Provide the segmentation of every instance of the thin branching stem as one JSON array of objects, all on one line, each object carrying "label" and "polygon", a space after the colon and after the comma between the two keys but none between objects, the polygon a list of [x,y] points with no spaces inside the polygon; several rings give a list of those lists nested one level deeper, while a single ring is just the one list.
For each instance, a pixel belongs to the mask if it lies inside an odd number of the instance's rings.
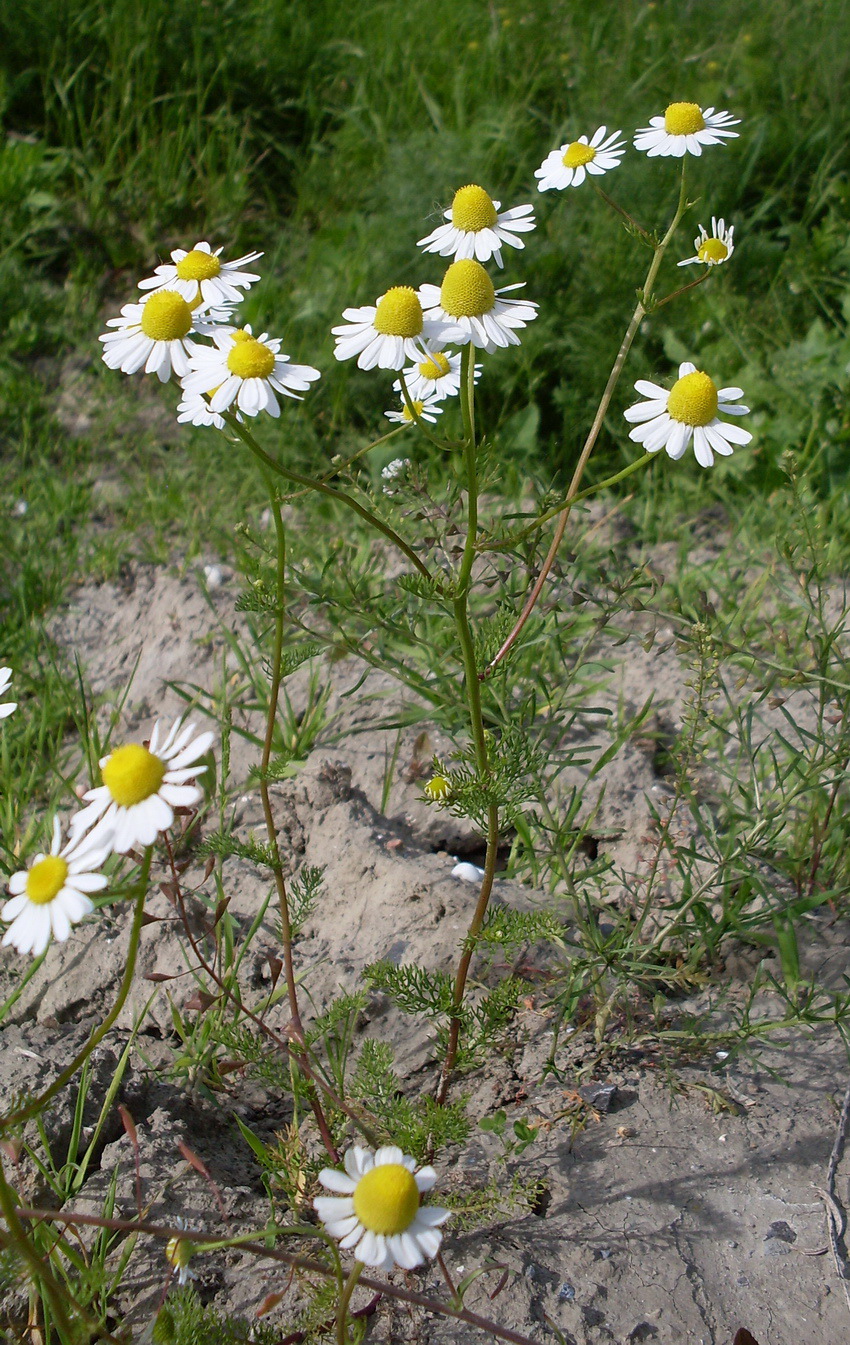
[{"label": "thin branching stem", "polygon": [[660,242],[656,245],[648,272],[635,309],[616,357],[595,415],[573,474],[550,548],[540,572],[527,598],[521,613],[512,630],[484,671],[479,676],[487,678],[503,660],[519,637],[535,607],[554,563],[564,535],[572,506],[578,493],[583,474],[596,442],[627,357],[642,320],[653,309],[652,291],[665,252],[687,208],[685,163],[683,159],[678,206],[670,225]]}]

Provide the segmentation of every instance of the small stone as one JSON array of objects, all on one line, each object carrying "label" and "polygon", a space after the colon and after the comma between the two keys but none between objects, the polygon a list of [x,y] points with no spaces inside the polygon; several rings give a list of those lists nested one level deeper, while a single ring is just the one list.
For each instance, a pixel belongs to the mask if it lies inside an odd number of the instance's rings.
[{"label": "small stone", "polygon": [[603,1114],[607,1114],[617,1090],[616,1085],[612,1083],[592,1083],[592,1084],[580,1086],[578,1091],[583,1100],[596,1110]]},{"label": "small stone", "polygon": [[575,1289],[569,1282],[564,1282],[561,1286],[558,1296],[558,1301],[562,1303],[565,1302],[571,1302],[575,1299],[576,1293]]},{"label": "small stone", "polygon": [[203,572],[207,588],[211,591],[214,591],[221,587],[224,580],[223,571],[220,566],[213,564],[208,564],[203,566]]},{"label": "small stone", "polygon": [[451,872],[451,876],[460,880],[471,883],[480,883],[484,877],[484,870],[473,864],[468,862],[459,862],[453,868]]},{"label": "small stone", "polygon": [[771,1223],[765,1237],[765,1241],[776,1239],[789,1244],[793,1244],[797,1238],[796,1232],[786,1221],[780,1220]]}]

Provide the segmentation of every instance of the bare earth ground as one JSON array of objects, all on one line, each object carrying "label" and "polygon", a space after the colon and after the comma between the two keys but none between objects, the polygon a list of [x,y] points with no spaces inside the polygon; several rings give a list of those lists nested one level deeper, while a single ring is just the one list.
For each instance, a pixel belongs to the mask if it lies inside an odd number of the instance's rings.
[{"label": "bare earth ground", "polygon": [[[446,1232],[445,1257],[458,1276],[492,1260],[508,1269],[507,1285],[491,1303],[500,1270],[473,1285],[466,1306],[541,1340],[555,1340],[552,1325],[578,1345],[636,1342],[730,1345],[737,1329],[745,1325],[762,1345],[840,1345],[850,1334],[850,1312],[827,1245],[822,1187],[846,1080],[844,1055],[834,1038],[796,1038],[728,1068],[712,1057],[680,1071],[683,1082],[719,1088],[737,1104],[735,1113],[713,1114],[698,1087],[671,1094],[652,1052],[622,1052],[617,1066],[587,1072],[598,1052],[585,1032],[563,1037],[556,1057],[560,1076],[540,1077],[552,1045],[552,1020],[542,995],[529,995],[505,1049],[463,1083],[475,1121],[500,1108],[540,1126],[539,1139],[505,1168],[496,1137],[476,1129],[462,1150],[443,1159],[440,1191],[538,1177],[543,1191],[532,1212],[524,1206],[473,1232]],[[339,699],[363,671],[350,659],[331,670],[341,742],[315,751],[298,777],[276,788],[276,821],[294,864],[325,865],[325,896],[296,947],[314,1003],[359,986],[362,967],[379,957],[449,969],[467,921],[474,888],[450,876],[455,855],[475,857],[481,844],[462,824],[418,802],[419,784],[395,781],[385,817],[378,812],[392,734],[350,732],[376,712],[363,697],[389,691],[373,673],[353,700]],[[268,1209],[257,1162],[237,1132],[234,1114],[265,1138],[286,1127],[287,1105],[264,1086],[234,1076],[232,1093],[213,1104],[160,1073],[175,1051],[168,995],[180,1006],[194,991],[190,975],[157,987],[142,974],[184,972],[183,944],[166,897],[156,892],[148,909],[164,921],[146,926],[137,982],[116,1031],[96,1053],[94,1098],[99,1104],[133,1024],[151,994],[155,995],[121,1094],[139,1129],[144,1200],[151,1220],[171,1223],[178,1214],[215,1235],[262,1227]],[[228,654],[194,577],[139,566],[123,584],[80,588],[56,631],[80,655],[95,691],[117,697],[142,651],[124,716],[130,734],[148,732],[155,713],[179,713],[184,706],[166,680],[215,687]],[[17,1001],[0,1056],[0,1092],[45,1087],[112,1003],[124,964],[129,921],[118,914],[79,926],[67,944],[52,947],[41,974]],[[634,865],[651,827],[647,798],[666,788],[653,773],[651,751],[631,742],[609,767],[602,830],[618,860]],[[197,1260],[201,1296],[250,1320],[268,1293],[288,1291],[270,1316],[286,1335],[299,1299],[282,1267],[233,1251]],[[359,1031],[394,1044],[398,1069],[414,1096],[433,1084],[429,1031],[373,995]],[[683,679],[673,651],[630,651],[612,691],[637,705],[654,686],[659,708],[675,719]],[[117,1214],[135,1217],[134,1161],[116,1114],[98,1163],[74,1205],[97,1214],[113,1170],[119,1171]],[[482,1337],[470,1329],[386,1301],[372,1320],[369,1338],[385,1341],[471,1341]],[[119,1306],[139,1325],[149,1320],[161,1297],[166,1268],[160,1244],[140,1242],[119,1295]],[[246,926],[267,889],[251,863],[230,859],[224,868],[232,911]],[[848,926],[811,920],[809,960],[835,979],[845,967]],[[567,1116],[574,1086],[615,1085],[599,1097],[595,1118],[572,1140]],[[277,945],[269,916],[245,968],[245,987],[259,994]],[[238,804],[239,835],[263,837],[259,796],[247,787]],[[221,1191],[228,1222],[225,1226],[208,1184],[180,1156],[181,1138],[202,1158]],[[235,583],[225,566],[211,597],[224,622],[232,620]],[[543,895],[500,879],[498,899],[526,907]],[[51,1136],[68,1136],[71,1092],[47,1117]],[[728,960],[727,974],[744,984],[753,972],[752,955],[742,952]],[[255,750],[234,738],[234,779],[244,779]],[[412,1286],[440,1293],[439,1276],[430,1268],[409,1278]],[[7,950],[0,966],[0,995],[13,989],[12,958]],[[307,672],[296,675],[292,697],[305,696]],[[416,731],[412,730],[398,761],[411,758]],[[451,746],[432,733],[429,754]],[[46,1198],[30,1173],[29,1197]],[[838,1195],[846,1203],[847,1178],[839,1176]]]}]

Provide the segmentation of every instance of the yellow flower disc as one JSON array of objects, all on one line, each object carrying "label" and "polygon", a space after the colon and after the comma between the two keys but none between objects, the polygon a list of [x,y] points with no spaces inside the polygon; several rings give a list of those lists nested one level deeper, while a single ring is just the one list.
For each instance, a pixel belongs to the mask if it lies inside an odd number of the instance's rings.
[{"label": "yellow flower disc", "polygon": [[451,792],[451,784],[445,777],[438,775],[431,778],[424,786],[424,792],[427,797],[434,801],[440,801],[446,799]]},{"label": "yellow flower disc", "polygon": [[490,195],[478,185],[468,185],[459,189],[454,195],[451,212],[451,221],[456,229],[466,232],[477,232],[485,228],[493,228],[497,222],[497,213]]},{"label": "yellow flower disc", "polygon": [[182,280],[192,280],[199,281],[216,277],[221,273],[221,265],[218,257],[204,251],[195,249],[189,252],[176,266],[177,275]]},{"label": "yellow flower disc", "polygon": [[231,334],[231,341],[235,344],[242,343],[254,339],[251,333],[244,329],[238,329]]},{"label": "yellow flower disc", "polygon": [[190,306],[182,296],[173,291],[163,290],[154,292],[144,303],[141,319],[141,329],[146,336],[157,341],[171,341],[185,337],[192,328],[192,315]]},{"label": "yellow flower disc", "polygon": [[[402,410],[403,419],[407,422],[413,422],[414,417],[407,403],[404,403]],[[421,417],[423,409],[423,404],[420,400],[412,399],[412,405],[417,416]]]},{"label": "yellow flower disc", "polygon": [[670,104],[666,109],[664,117],[665,129],[669,134],[679,136],[693,134],[705,128],[705,123],[700,106],[694,103],[678,102]]},{"label": "yellow flower disc", "polygon": [[444,312],[453,317],[472,316],[480,317],[495,306],[495,291],[489,275],[480,263],[471,259],[462,259],[451,264],[445,274],[440,291],[440,302]]},{"label": "yellow flower disc", "polygon": [[718,391],[713,381],[707,374],[697,371],[681,377],[675,384],[669,395],[667,406],[668,413],[673,420],[695,427],[707,425],[715,418],[718,407]]},{"label": "yellow flower disc", "polygon": [[436,380],[444,376],[450,372],[450,363],[447,357],[440,352],[432,354],[430,359],[419,364],[419,371],[422,377],[427,379]]},{"label": "yellow flower disc", "polygon": [[193,1254],[193,1244],[183,1239],[171,1238],[166,1245],[165,1254],[167,1260],[174,1268],[185,1268],[189,1263]]},{"label": "yellow flower disc", "polygon": [[227,366],[231,373],[242,379],[266,378],[273,372],[275,365],[275,354],[264,344],[243,332],[235,334],[242,339],[236,340],[227,357]]},{"label": "yellow flower disc", "polygon": [[390,288],[377,304],[375,317],[373,323],[375,330],[382,334],[407,338],[415,337],[422,332],[423,324],[422,308],[416,292],[410,286],[398,286]]},{"label": "yellow flower disc", "polygon": [[419,1191],[413,1176],[403,1165],[390,1163],[376,1166],[359,1180],[353,1194],[354,1211],[364,1228],[377,1234],[390,1235],[404,1232],[414,1220],[419,1207]]},{"label": "yellow flower disc", "polygon": [[29,901],[36,905],[47,904],[55,898],[63,887],[68,874],[68,865],[62,857],[50,855],[34,864],[28,873],[26,883],[26,893]]},{"label": "yellow flower disc", "polygon": [[562,157],[562,162],[566,168],[575,168],[586,165],[594,160],[596,156],[596,149],[586,144],[577,141],[571,143]]},{"label": "yellow flower disc", "polygon": [[726,259],[728,255],[728,248],[719,238],[709,238],[704,241],[699,248],[697,254],[700,261],[708,263],[719,263]]},{"label": "yellow flower disc", "polygon": [[127,744],[113,750],[102,769],[102,779],[112,798],[120,807],[132,807],[158,792],[165,774],[167,764],[140,744]]}]

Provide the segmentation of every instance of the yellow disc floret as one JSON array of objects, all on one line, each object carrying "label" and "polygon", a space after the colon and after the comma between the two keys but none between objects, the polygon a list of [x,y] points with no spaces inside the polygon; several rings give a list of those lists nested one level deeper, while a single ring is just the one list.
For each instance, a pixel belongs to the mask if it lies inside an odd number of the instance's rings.
[{"label": "yellow disc floret", "polygon": [[566,168],[575,168],[584,166],[594,160],[596,156],[596,149],[586,144],[577,141],[571,143],[562,157],[562,162]]},{"label": "yellow disc floret", "polygon": [[221,271],[221,265],[218,257],[203,250],[196,249],[191,251],[180,261],[176,265],[177,276],[182,280],[192,280],[199,281],[217,277]]},{"label": "yellow disc floret", "polygon": [[696,371],[679,378],[668,396],[667,411],[671,418],[677,421],[694,427],[707,425],[715,418],[718,408],[718,391],[712,379],[705,373]]},{"label": "yellow disc floret", "polygon": [[708,238],[698,248],[697,255],[700,261],[709,264],[716,264],[725,260],[728,255],[728,247],[718,238]]},{"label": "yellow disc floret", "polygon": [[[415,417],[409,405],[405,403],[402,409],[402,415],[405,422],[413,422]],[[423,405],[422,401],[413,399],[411,404],[416,417],[421,417],[423,409]]]},{"label": "yellow disc floret", "polygon": [[424,379],[437,380],[450,373],[450,363],[447,357],[441,352],[434,352],[429,359],[419,364],[419,373]]},{"label": "yellow disc floret", "polygon": [[671,103],[666,109],[664,117],[665,129],[670,135],[682,136],[693,134],[705,128],[705,120],[698,104],[684,102]]},{"label": "yellow disc floret", "polygon": [[468,185],[459,189],[454,196],[451,211],[451,221],[455,228],[464,232],[477,232],[485,228],[493,228],[497,222],[497,214],[493,201],[484,189],[476,185]]},{"label": "yellow disc floret", "polygon": [[477,261],[470,259],[462,259],[451,264],[445,274],[440,291],[440,304],[445,313],[453,317],[479,317],[491,310],[495,303],[495,292],[491,279],[482,265]]},{"label": "yellow disc floret", "polygon": [[169,1263],[175,1268],[182,1269],[188,1266],[193,1254],[193,1244],[183,1239],[172,1238],[166,1243],[165,1256]]},{"label": "yellow disc floret", "polygon": [[388,290],[378,302],[373,323],[375,330],[384,335],[412,338],[420,334],[423,328],[423,316],[420,300],[411,286],[397,286]]},{"label": "yellow disc floret", "polygon": [[234,336],[234,343],[227,357],[227,366],[231,373],[242,379],[266,378],[273,372],[275,365],[275,354],[265,345],[245,332],[237,332]]},{"label": "yellow disc floret", "polygon": [[181,295],[173,291],[161,290],[153,293],[144,303],[141,319],[141,329],[146,336],[155,341],[171,341],[184,338],[192,328],[192,313],[189,305]]},{"label": "yellow disc floret", "polygon": [[62,889],[68,874],[68,866],[65,860],[58,856],[50,855],[35,863],[27,874],[26,887],[26,894],[29,901],[37,905],[46,904],[52,901]]},{"label": "yellow disc floret", "polygon": [[359,1180],[353,1194],[354,1211],[364,1228],[377,1234],[388,1235],[398,1234],[406,1230],[414,1220],[419,1207],[419,1191],[413,1176],[402,1164],[389,1163],[376,1166]]},{"label": "yellow disc floret", "polygon": [[115,803],[123,807],[130,807],[140,803],[159,791],[167,766],[161,759],[140,744],[126,744],[113,751],[102,768],[103,781]]},{"label": "yellow disc floret", "polygon": [[424,785],[424,792],[427,798],[436,802],[444,800],[451,794],[452,790],[450,781],[441,775],[435,775]]}]

